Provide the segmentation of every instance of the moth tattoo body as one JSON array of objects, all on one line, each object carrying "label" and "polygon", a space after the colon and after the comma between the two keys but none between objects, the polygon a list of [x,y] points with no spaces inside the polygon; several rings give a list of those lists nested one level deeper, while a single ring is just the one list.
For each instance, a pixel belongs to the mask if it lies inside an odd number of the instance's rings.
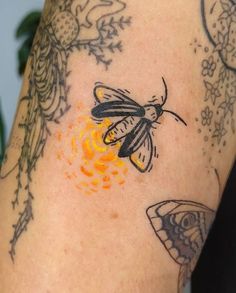
[{"label": "moth tattoo body", "polygon": [[155,150],[153,143],[151,131],[154,127],[154,124],[159,124],[158,119],[165,113],[169,113],[178,121],[186,125],[185,121],[177,114],[169,110],[163,109],[168,97],[168,89],[164,78],[162,78],[165,90],[165,92],[160,101],[154,96],[152,101],[142,107],[130,97],[130,92],[126,90],[114,89],[105,85],[99,84],[94,88],[94,95],[97,105],[92,110],[92,115],[94,119],[115,118],[119,121],[114,122],[108,129],[104,136],[103,140],[106,145],[112,145],[121,142],[121,146],[118,155],[121,158],[129,158],[131,163],[135,166],[138,171],[143,172],[150,171],[152,167],[152,159],[155,154]]},{"label": "moth tattoo body", "polygon": [[120,31],[124,29],[131,24],[131,18],[119,15],[126,7],[125,2],[118,0],[89,0],[85,1],[81,0],[47,0],[43,15],[36,36],[29,60],[30,72],[28,79],[28,86],[27,95],[22,98],[20,103],[26,103],[26,115],[18,127],[24,130],[23,144],[19,149],[19,157],[13,168],[8,166],[7,153],[5,157],[6,159],[1,171],[1,178],[3,179],[9,175],[13,170],[17,169],[17,186],[15,192],[15,196],[12,202],[13,209],[18,215],[16,222],[13,226],[13,234],[10,244],[10,256],[14,261],[16,245],[23,232],[27,230],[29,224],[33,218],[33,201],[34,197],[32,190],[33,173],[36,168],[39,159],[43,156],[44,150],[51,133],[50,129],[53,124],[59,124],[63,116],[69,111],[70,107],[68,99],[68,95],[70,87],[67,83],[67,78],[70,73],[68,69],[68,60],[72,53],[76,51],[87,51],[88,55],[94,57],[97,64],[103,64],[106,70],[111,63],[113,54],[122,51],[122,44],[120,40],[117,41]]},{"label": "moth tattoo body", "polygon": [[148,208],[146,212],[147,216],[156,235],[160,240],[171,257],[180,267],[178,282],[178,292],[180,293],[185,285],[195,267],[202,248],[214,219],[215,213],[213,210],[201,204],[192,201],[174,200],[169,200],[154,205]]}]

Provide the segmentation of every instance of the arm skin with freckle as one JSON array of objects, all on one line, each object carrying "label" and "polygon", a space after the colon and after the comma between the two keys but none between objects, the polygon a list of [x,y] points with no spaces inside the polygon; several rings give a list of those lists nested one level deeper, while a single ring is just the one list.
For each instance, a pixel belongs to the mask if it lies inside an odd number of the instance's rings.
[{"label": "arm skin with freckle", "polygon": [[145,1],[137,0],[46,0],[41,22],[36,35],[25,73],[15,120],[0,173],[0,293],[35,293],[52,292],[75,293],[121,293],[139,292],[180,293],[191,276],[213,221],[227,177],[235,158],[236,142],[236,57],[235,1],[206,0],[176,1],[154,0]]}]

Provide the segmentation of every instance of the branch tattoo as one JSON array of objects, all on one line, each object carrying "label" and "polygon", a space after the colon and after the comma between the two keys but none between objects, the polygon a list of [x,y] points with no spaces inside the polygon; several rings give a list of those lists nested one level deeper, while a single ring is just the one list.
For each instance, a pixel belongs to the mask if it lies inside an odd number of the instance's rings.
[{"label": "branch tattoo", "polygon": [[118,155],[121,158],[128,158],[137,170],[143,173],[152,169],[152,161],[153,157],[157,156],[156,149],[153,144],[152,135],[153,137],[152,129],[154,128],[154,124],[159,124],[158,119],[165,113],[171,114],[177,121],[187,125],[181,117],[172,111],[163,109],[168,97],[168,89],[164,78],[162,78],[165,90],[164,89],[165,94],[158,99],[155,95],[153,98],[148,104],[141,106],[130,97],[131,95],[128,90],[114,89],[108,86],[101,84],[96,85],[94,92],[95,101],[97,105],[92,110],[92,115],[94,119],[98,119],[98,123],[102,120],[106,118],[116,119],[117,121],[110,125],[103,138],[104,144],[111,145],[121,142],[121,146]]},{"label": "branch tattoo", "polygon": [[[201,124],[198,132],[203,133],[205,142],[211,141],[213,147],[217,146],[220,153],[223,147],[227,144],[227,137],[231,134],[236,134],[236,123],[234,115],[236,100],[236,25],[236,2],[233,0],[201,0],[202,21],[206,34],[211,45],[204,48],[205,57],[202,62],[202,76],[204,80],[205,93],[204,100],[206,105],[197,119]],[[202,45],[195,45],[195,54]]]},{"label": "branch tattoo", "polygon": [[215,212],[204,205],[191,201],[173,200],[169,200],[154,205],[148,208],[146,212],[148,218],[155,233],[171,257],[180,267],[178,282],[178,292],[180,293],[188,280],[191,276],[191,274],[194,269],[207,236],[215,216]]},{"label": "branch tattoo", "polygon": [[24,137],[19,158],[14,167],[9,170],[5,170],[7,165],[7,154],[5,158],[5,164],[1,171],[1,178],[4,178],[15,169],[19,170],[16,177],[17,183],[17,187],[15,191],[15,197],[12,202],[13,211],[18,212],[18,218],[16,222],[13,226],[13,234],[10,244],[10,256],[14,261],[16,245],[23,232],[26,230],[33,217],[33,202],[34,196],[32,193],[31,188],[33,177],[33,172],[36,168],[39,158],[43,156],[44,149],[51,133],[50,128],[51,124],[56,123],[60,123],[61,118],[69,111],[70,107],[68,100],[69,87],[67,83],[67,77],[69,74],[67,66],[70,55],[75,51],[87,51],[89,56],[95,57],[96,63],[105,65],[106,70],[112,61],[112,55],[116,52],[122,52],[122,44],[120,40],[117,41],[120,31],[124,29],[131,24],[131,18],[122,16],[120,13],[125,10],[126,5],[123,1],[117,0],[74,0],[58,1],[52,0],[47,2],[44,15],[41,21],[32,50],[30,58],[30,66],[31,71],[28,77],[29,84],[27,96],[23,97],[19,103],[27,103],[27,113],[23,121],[17,126],[24,130]]}]

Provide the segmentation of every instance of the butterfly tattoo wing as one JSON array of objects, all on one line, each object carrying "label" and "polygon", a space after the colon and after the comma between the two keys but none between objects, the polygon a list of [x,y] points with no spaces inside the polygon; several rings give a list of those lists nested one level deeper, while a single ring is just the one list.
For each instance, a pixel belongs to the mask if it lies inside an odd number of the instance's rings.
[{"label": "butterfly tattoo wing", "polygon": [[180,265],[179,282],[179,291],[190,276],[195,266],[207,236],[215,215],[214,211],[201,204],[190,201],[180,201],[174,200],[172,201],[166,201],[150,207],[147,211],[147,215],[156,234],[174,261]]},{"label": "butterfly tattoo wing", "polygon": [[94,95],[97,105],[92,109],[92,113],[93,117],[97,118],[114,117],[125,117],[130,116],[143,117],[145,114],[145,109],[129,97],[125,91],[117,89],[114,89],[104,85],[97,85],[94,90]]}]

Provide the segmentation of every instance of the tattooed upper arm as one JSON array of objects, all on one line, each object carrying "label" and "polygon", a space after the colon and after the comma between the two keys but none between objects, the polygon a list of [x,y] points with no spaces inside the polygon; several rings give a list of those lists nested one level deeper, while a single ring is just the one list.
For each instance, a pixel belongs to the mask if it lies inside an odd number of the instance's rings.
[{"label": "tattooed upper arm", "polygon": [[[20,263],[25,256],[21,249],[30,247],[28,262],[33,266],[42,259],[46,263],[31,274],[35,276],[38,269],[41,273],[50,261],[55,262],[54,267],[49,269],[47,280],[56,276],[59,283],[54,291],[65,285],[58,275],[73,274],[71,282],[76,289],[68,292],[150,292],[163,292],[171,288],[180,292],[191,275],[212,224],[216,210],[233,157],[232,152],[234,147],[236,94],[236,47],[234,36],[236,17],[236,3],[232,0],[210,0],[188,1],[184,4],[180,1],[151,0],[147,4],[140,0],[47,0],[29,59],[13,132],[0,173],[6,211],[10,216],[5,218],[6,236],[4,251],[8,249],[12,261],[18,261],[18,248]],[[193,15],[200,28],[194,35],[190,27]],[[40,293],[49,290],[46,283],[40,280]],[[8,271],[14,271],[8,263]],[[13,269],[19,270],[18,262]],[[3,221],[0,214],[0,227]],[[133,287],[128,287],[127,280]]]}]

